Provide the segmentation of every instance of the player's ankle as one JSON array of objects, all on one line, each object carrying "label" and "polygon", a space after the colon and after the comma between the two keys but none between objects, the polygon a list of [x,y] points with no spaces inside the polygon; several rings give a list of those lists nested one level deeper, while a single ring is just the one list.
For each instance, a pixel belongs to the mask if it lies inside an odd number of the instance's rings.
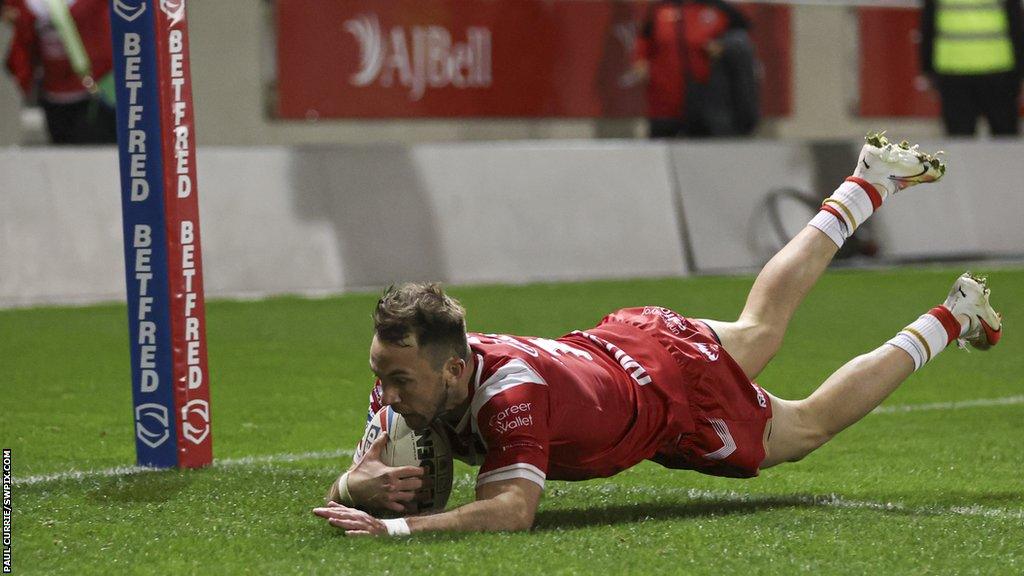
[{"label": "player's ankle", "polygon": [[824,232],[837,246],[842,247],[846,239],[850,237],[862,223],[868,219],[881,205],[888,193],[884,189],[880,192],[875,186],[859,177],[850,176],[822,204],[820,211],[808,224]]},{"label": "player's ankle", "polygon": [[958,314],[954,314],[954,317],[960,326],[959,336],[962,336],[970,329],[971,323],[970,317],[965,314],[962,313]]},{"label": "player's ankle", "polygon": [[963,328],[960,320],[956,317],[945,306],[938,306],[923,315],[899,332],[896,336],[889,340],[887,344],[897,347],[905,351],[915,363],[915,372],[936,356],[959,337]]}]

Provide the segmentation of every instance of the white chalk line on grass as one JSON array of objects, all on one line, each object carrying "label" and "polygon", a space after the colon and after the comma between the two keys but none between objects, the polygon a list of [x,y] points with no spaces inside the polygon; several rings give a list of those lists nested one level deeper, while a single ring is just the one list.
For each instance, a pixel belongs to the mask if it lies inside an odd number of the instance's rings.
[{"label": "white chalk line on grass", "polygon": [[[88,479],[123,476],[160,471],[161,469],[148,467],[134,466],[123,466],[97,470],[73,470],[55,473],[31,476],[21,478],[15,477],[12,482],[16,486],[23,486],[71,480],[79,481]],[[318,451],[301,453],[281,454],[218,459],[214,461],[212,468],[226,468],[250,466],[254,465],[331,459],[335,458],[352,457],[354,451],[349,449],[341,449],[332,451]]]},{"label": "white chalk line on grass", "polygon": [[[760,504],[770,507],[800,506],[873,511],[925,515],[949,515],[1024,520],[1024,509],[1018,510],[977,506],[909,506],[896,502],[881,502],[846,499],[836,494],[818,495],[751,494],[733,491],[716,491],[696,489],[635,487],[609,489],[613,493],[619,492],[656,498],[672,495],[683,495],[690,499],[710,503],[736,503],[756,505]],[[228,468],[267,464],[352,457],[353,450],[339,450],[220,459],[213,464],[213,468]],[[87,471],[72,471],[21,478],[14,481],[15,486],[21,486],[69,480],[79,480],[156,472],[160,469],[136,466]],[[455,478],[455,487],[473,486],[475,482],[472,473],[464,473]]]},{"label": "white chalk line on grass", "polygon": [[912,404],[885,406],[881,406],[873,410],[873,414],[896,414],[921,411],[950,410],[956,410],[979,407],[1003,406],[1024,404],[1024,395],[1009,397],[933,403],[923,404]]},{"label": "white chalk line on grass", "polygon": [[1024,519],[1024,509],[991,508],[980,506],[908,506],[898,502],[882,502],[858,500],[849,500],[836,494],[817,495],[797,494],[792,495],[778,494],[751,494],[732,491],[717,491],[690,489],[626,488],[625,493],[635,493],[652,496],[663,496],[667,493],[681,493],[691,499],[714,503],[724,502],[784,507],[788,506],[801,506],[873,511],[925,515],[950,515],[993,518],[1000,519]]},{"label": "white chalk line on grass", "polygon": [[[883,406],[874,409],[871,414],[898,414],[921,411],[957,410],[970,408],[1013,405],[1024,404],[1024,395],[1007,397],[936,403]],[[293,453],[218,459],[213,464],[213,468],[225,468],[265,464],[293,462],[349,457],[353,456],[353,450],[347,449],[340,450]],[[112,477],[157,471],[160,469],[134,466],[124,466],[97,470],[73,470],[48,474],[13,478],[14,486],[22,486],[70,480],[82,480],[94,478]]]}]

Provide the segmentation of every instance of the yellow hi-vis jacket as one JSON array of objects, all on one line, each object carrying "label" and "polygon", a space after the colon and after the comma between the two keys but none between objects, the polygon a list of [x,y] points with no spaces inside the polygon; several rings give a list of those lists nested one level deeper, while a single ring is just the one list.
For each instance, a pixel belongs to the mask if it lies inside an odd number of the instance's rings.
[{"label": "yellow hi-vis jacket", "polygon": [[1002,73],[1013,71],[1015,67],[1014,49],[1007,13],[1001,0],[937,0],[935,15],[935,34],[932,67],[937,74],[958,75],[972,75]]}]

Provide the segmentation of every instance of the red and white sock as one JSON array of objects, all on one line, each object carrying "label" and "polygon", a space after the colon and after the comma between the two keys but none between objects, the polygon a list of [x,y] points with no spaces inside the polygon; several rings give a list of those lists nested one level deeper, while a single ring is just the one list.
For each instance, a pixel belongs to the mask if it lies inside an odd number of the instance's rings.
[{"label": "red and white sock", "polygon": [[808,224],[819,229],[828,236],[840,249],[848,237],[881,206],[888,191],[880,190],[862,178],[851,176],[828,198],[823,203],[820,211]]},{"label": "red and white sock", "polygon": [[904,350],[913,359],[915,366],[915,371],[937,355],[960,336],[962,328],[961,324],[949,310],[943,306],[938,306],[921,316],[886,343]]}]

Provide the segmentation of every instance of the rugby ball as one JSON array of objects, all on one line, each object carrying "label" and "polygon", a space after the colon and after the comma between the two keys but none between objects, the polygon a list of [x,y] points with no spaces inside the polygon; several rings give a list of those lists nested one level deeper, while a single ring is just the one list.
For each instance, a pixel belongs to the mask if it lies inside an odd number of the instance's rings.
[{"label": "rugby ball", "polygon": [[401,415],[396,413],[386,405],[373,418],[368,424],[361,442],[360,452],[365,454],[373,442],[382,434],[388,434],[388,440],[380,457],[384,464],[391,467],[410,466],[419,466],[424,468],[424,487],[417,492],[414,502],[415,512],[441,511],[445,508],[452,489],[453,467],[453,458],[450,444],[444,432],[432,426],[422,430],[412,430]]}]

